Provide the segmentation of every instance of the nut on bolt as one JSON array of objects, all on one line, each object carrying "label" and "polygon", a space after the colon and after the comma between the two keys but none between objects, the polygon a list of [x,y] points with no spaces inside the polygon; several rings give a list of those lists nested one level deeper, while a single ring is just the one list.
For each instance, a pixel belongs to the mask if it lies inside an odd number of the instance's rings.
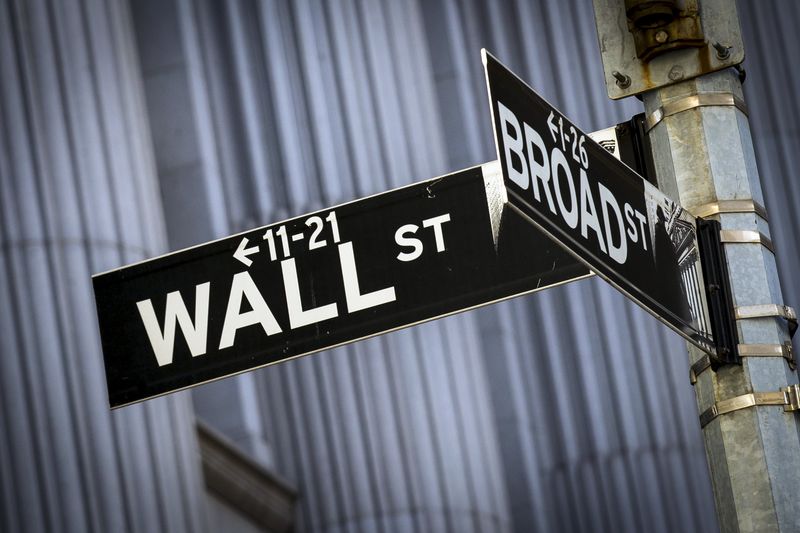
[{"label": "nut on bolt", "polygon": [[619,88],[624,89],[631,85],[631,78],[627,75],[623,74],[618,71],[612,71],[612,75],[616,80],[616,84]]},{"label": "nut on bolt", "polygon": [[669,36],[667,32],[663,30],[659,30],[655,35],[654,37],[656,41],[660,44],[664,43],[668,40]]},{"label": "nut on bolt", "polygon": [[718,42],[713,42],[713,46],[716,51],[717,59],[724,60],[730,57],[730,50],[732,46]]}]

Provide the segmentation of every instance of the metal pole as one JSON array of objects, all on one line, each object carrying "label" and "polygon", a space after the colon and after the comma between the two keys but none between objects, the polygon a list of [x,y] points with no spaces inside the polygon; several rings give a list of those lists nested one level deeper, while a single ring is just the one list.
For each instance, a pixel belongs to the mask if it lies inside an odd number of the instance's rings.
[{"label": "metal pole", "polygon": [[646,122],[659,188],[696,216],[718,219],[728,268],[742,363],[711,368],[698,350],[689,345],[690,364],[720,526],[723,532],[800,532],[800,417],[800,395],[790,343],[789,320],[793,314],[784,306],[745,106],[739,74],[731,68],[745,59],[735,2],[723,0],[593,0],[608,92],[613,99],[641,93],[646,111]]},{"label": "metal pole", "polygon": [[[800,532],[800,417],[779,405],[781,397],[790,400],[784,389],[798,380],[791,359],[791,348],[778,275],[765,212],[760,207],[764,203],[740,81],[735,70],[727,69],[643,93],[659,187],[692,213],[720,220],[733,295],[743,364],[727,365],[715,370],[698,365],[695,389],[699,413],[705,424],[703,435],[714,491],[720,528],[725,532]],[[690,363],[696,364],[704,354],[689,345]],[[760,403],[715,416],[714,405],[719,412],[751,403]],[[773,213],[774,221],[780,222],[780,213]]]}]

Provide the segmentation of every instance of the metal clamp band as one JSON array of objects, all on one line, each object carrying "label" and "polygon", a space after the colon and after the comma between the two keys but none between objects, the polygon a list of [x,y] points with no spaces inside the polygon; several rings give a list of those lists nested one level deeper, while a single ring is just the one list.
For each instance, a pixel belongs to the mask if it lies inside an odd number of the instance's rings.
[{"label": "metal clamp band", "polygon": [[765,207],[751,199],[746,200],[720,200],[695,207],[690,210],[691,214],[696,217],[707,217],[722,213],[754,213],[758,215],[766,221],[767,219],[767,213]]},{"label": "metal clamp band", "polygon": [[[781,357],[786,359],[791,368],[795,368],[796,364],[791,343],[789,342],[783,344],[738,344],[737,348],[740,357]],[[711,360],[709,354],[705,354],[690,366],[690,384],[696,385],[699,375],[711,367]],[[780,306],[774,305],[774,307],[786,307],[792,314],[794,311],[786,306]],[[775,316],[773,315],[753,315],[747,317],[750,318],[756,316]],[[752,309],[770,306],[750,306]]]},{"label": "metal clamp band", "polygon": [[646,129],[648,132],[652,129],[665,118],[682,112],[700,107],[711,106],[733,106],[740,110],[743,114],[747,115],[748,113],[746,105],[743,100],[730,93],[707,93],[703,94],[691,95],[667,103],[657,109],[646,118]]},{"label": "metal clamp band", "polygon": [[769,251],[774,253],[774,247],[772,241],[762,233],[752,230],[720,230],[720,240],[724,243],[751,243],[760,244],[767,248]]},{"label": "metal clamp band", "polygon": [[791,342],[787,342],[783,344],[738,344],[738,350],[740,357],[780,357],[785,358],[792,369],[796,366]]},{"label": "metal clamp band", "polygon": [[791,307],[785,305],[775,304],[760,304],[762,305],[740,306],[734,308],[736,320],[745,319],[771,317],[780,317],[790,321],[797,321],[797,316],[795,310]]},{"label": "metal clamp band", "polygon": [[798,322],[795,310],[791,307],[785,305],[775,304],[764,304],[760,305],[744,306],[735,307],[735,320],[775,317],[786,319],[790,337],[793,337],[798,327]]},{"label": "metal clamp band", "polygon": [[711,367],[711,360],[709,354],[705,354],[693,364],[691,365],[690,370],[690,384],[695,385],[698,379],[698,376]]},{"label": "metal clamp band", "polygon": [[756,406],[783,406],[785,412],[791,412],[800,410],[800,386],[796,384],[784,388],[776,392],[755,392],[716,402],[699,416],[700,420],[701,428],[703,428],[719,416],[743,409]]}]

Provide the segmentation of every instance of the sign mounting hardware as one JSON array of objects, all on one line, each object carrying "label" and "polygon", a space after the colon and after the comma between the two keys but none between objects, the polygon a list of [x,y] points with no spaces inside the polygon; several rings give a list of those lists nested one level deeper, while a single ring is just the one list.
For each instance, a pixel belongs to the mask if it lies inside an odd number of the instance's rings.
[{"label": "sign mounting hardware", "polygon": [[613,99],[628,97],[712,72],[739,65],[744,59],[744,47],[735,2],[728,0],[617,0],[593,0],[596,25],[608,96]]}]

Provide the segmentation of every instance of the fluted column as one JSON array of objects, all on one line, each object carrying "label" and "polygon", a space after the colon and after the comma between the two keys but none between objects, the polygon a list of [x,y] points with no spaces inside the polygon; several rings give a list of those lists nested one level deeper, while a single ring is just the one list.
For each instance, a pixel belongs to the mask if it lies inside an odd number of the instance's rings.
[{"label": "fluted column", "polygon": [[[136,31],[147,105],[153,134],[155,156],[164,206],[169,248],[175,250],[225,236],[255,226],[254,219],[243,215],[231,220],[235,213],[248,211],[228,208],[225,189],[232,186],[236,192],[241,185],[222,179],[236,162],[230,138],[220,138],[213,126],[215,120],[231,120],[223,103],[213,100],[217,94],[212,80],[207,74],[206,53],[215,53],[212,42],[202,43],[198,16],[207,6],[187,0],[164,2],[160,0],[141,0],[130,4]],[[246,374],[194,389],[192,393],[197,416],[223,434],[251,457],[267,467],[272,464],[272,453],[263,431],[255,381],[253,375]],[[263,174],[269,155],[256,151],[257,184],[267,183]],[[247,126],[262,132],[263,125],[251,118]],[[253,197],[247,192],[240,195],[245,206]],[[242,94],[252,94],[253,86],[248,84]],[[240,58],[239,69],[247,69]]]},{"label": "fluted column", "polygon": [[[358,1],[195,2],[174,1],[161,9],[180,12],[179,38],[188,51],[171,65],[180,63],[186,75],[167,85],[167,67],[152,70],[152,78],[160,77],[159,109],[191,108],[190,132],[181,129],[181,154],[215,154],[216,163],[194,157],[192,164],[200,163],[183,182],[194,183],[195,199],[215,187],[224,193],[206,196],[206,205],[221,202],[228,231],[240,230],[448,172],[426,50],[421,15],[413,3]],[[362,531],[420,531],[507,531],[508,513],[477,330],[471,317],[459,317],[409,330],[255,372],[266,440],[273,452],[275,468],[296,486],[300,495],[299,531],[315,532]],[[180,209],[181,195],[170,192],[174,173],[158,158],[167,212]],[[174,239],[198,230],[188,217],[176,217]],[[169,140],[169,121],[154,135]],[[154,43],[143,24],[140,42]]]},{"label": "fluted column", "polygon": [[90,275],[164,251],[164,232],[127,5],[119,1],[7,1],[0,3],[0,277],[0,531],[202,531],[202,493],[191,406],[185,394],[157,400],[109,412]]}]

